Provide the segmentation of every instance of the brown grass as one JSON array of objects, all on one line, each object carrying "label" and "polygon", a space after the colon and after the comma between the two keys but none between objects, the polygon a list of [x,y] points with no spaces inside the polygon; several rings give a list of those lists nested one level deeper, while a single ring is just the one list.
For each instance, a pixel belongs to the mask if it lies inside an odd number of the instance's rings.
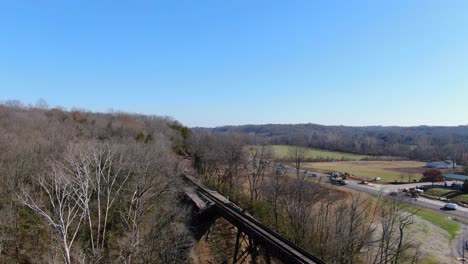
[{"label": "brown grass", "polygon": [[348,172],[357,178],[368,179],[379,177],[383,179],[383,181],[392,182],[396,180],[401,181],[401,175],[404,174],[403,181],[409,181],[408,175],[411,176],[411,180],[415,179],[419,180],[424,170],[425,162],[407,161],[341,161],[339,162],[317,162],[305,163],[304,168],[311,170],[316,170],[324,172],[336,171],[341,172]]}]

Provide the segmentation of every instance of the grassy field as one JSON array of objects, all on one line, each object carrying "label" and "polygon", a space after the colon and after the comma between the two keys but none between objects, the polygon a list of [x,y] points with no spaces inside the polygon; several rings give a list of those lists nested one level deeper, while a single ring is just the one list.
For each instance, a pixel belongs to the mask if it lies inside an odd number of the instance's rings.
[{"label": "grassy field", "polygon": [[[402,209],[407,212],[410,213],[416,212],[416,215],[425,220],[441,228],[449,233],[452,239],[456,237],[461,227],[461,223],[449,219],[450,215],[442,212],[415,206],[406,204]],[[373,199],[377,201],[378,198],[375,196],[370,196],[370,199]],[[465,221],[468,219],[459,219]]]},{"label": "grassy field", "polygon": [[464,194],[460,192],[448,189],[440,188],[433,188],[426,191],[425,194],[431,196],[435,198],[443,197],[448,199],[452,202],[456,203],[461,202],[468,203],[468,194]]},{"label": "grassy field", "polygon": [[[319,160],[317,159],[326,160],[360,160],[367,157],[366,156],[347,153],[324,150],[309,148],[303,148],[306,152],[306,159],[311,160]],[[282,159],[287,158],[289,149],[293,147],[285,145],[273,145],[272,148],[276,159]]]},{"label": "grassy field", "polygon": [[[460,223],[450,220],[446,214],[440,213],[432,210],[426,209],[422,209],[418,207],[419,211],[415,214],[425,220],[430,222],[446,231],[450,234],[452,239],[456,237],[458,234],[458,232],[461,227]],[[411,210],[415,210],[417,208],[415,207],[411,207]]]},{"label": "grassy field", "polygon": [[402,181],[401,175],[404,174],[403,181],[408,183],[409,178],[418,180],[420,179],[422,170],[426,163],[411,161],[344,161],[342,162],[312,162],[303,164],[305,169],[315,170],[330,171],[347,172],[358,178],[371,179],[378,177],[382,178],[382,182],[387,182]]}]

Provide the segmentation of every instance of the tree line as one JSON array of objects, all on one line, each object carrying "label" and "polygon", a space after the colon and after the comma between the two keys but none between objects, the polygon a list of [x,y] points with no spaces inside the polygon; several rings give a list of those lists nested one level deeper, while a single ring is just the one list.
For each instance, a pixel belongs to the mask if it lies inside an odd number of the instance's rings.
[{"label": "tree line", "polygon": [[184,152],[184,141],[188,136],[187,129],[175,120],[163,117],[138,115],[118,112],[103,114],[74,109],[70,111],[58,108],[49,108],[44,100],[35,105],[26,106],[17,101],[8,101],[0,104],[0,236],[0,263],[185,263],[189,261],[189,251],[194,241],[186,223],[188,218],[184,205],[177,203],[177,196],[180,188],[179,175],[183,169],[180,157],[175,154]]},{"label": "tree line", "polygon": [[390,156],[403,157],[416,160],[428,161],[452,158],[459,163],[465,162],[468,158],[468,126],[455,126],[451,127],[433,126],[399,127],[372,126],[362,127],[340,126],[326,126],[314,124],[298,124],[294,125],[284,124],[269,124],[267,125],[256,125],[228,126],[212,128],[194,128],[193,131],[208,131],[216,133],[240,133],[268,139],[273,144],[279,144],[296,145],[366,155]]}]

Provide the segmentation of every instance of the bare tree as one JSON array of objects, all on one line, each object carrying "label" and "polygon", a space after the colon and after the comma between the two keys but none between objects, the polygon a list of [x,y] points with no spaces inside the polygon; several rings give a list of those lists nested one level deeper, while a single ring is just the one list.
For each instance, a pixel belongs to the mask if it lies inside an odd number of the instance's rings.
[{"label": "bare tree", "polygon": [[222,176],[221,165],[222,161],[220,158],[222,152],[223,144],[221,141],[221,136],[212,134],[204,133],[194,133],[189,139],[189,150],[192,156],[192,162],[198,173],[203,176],[204,182],[209,185],[214,184],[217,188],[222,182]]},{"label": "bare tree", "polygon": [[296,172],[296,175],[299,179],[300,174],[301,166],[304,161],[306,157],[307,149],[303,148],[305,147],[297,146],[290,146],[288,149],[288,159],[292,162],[293,162]]},{"label": "bare tree", "polygon": [[245,147],[245,140],[243,136],[236,134],[230,134],[224,138],[220,143],[223,145],[219,147],[219,152],[220,164],[222,164],[222,173],[223,171],[222,179],[222,183],[226,182],[231,189],[238,184],[237,180],[246,162],[246,157],[244,149]]},{"label": "bare tree", "polygon": [[41,98],[36,102],[35,107],[39,109],[45,110],[49,108],[49,105],[45,99]]},{"label": "bare tree", "polygon": [[23,189],[19,198],[22,203],[39,215],[50,225],[60,238],[63,250],[65,263],[71,264],[71,250],[78,233],[81,223],[84,218],[86,213],[81,202],[82,198],[76,181],[59,164],[52,164],[50,172],[39,176],[37,179],[37,184],[43,192],[44,196],[44,204],[39,197],[34,197],[30,189]]},{"label": "bare tree", "polygon": [[10,108],[17,110],[20,109],[24,109],[25,107],[23,103],[20,101],[15,99],[13,100],[7,100],[1,103],[3,104]]},{"label": "bare tree", "polygon": [[411,173],[407,173],[408,181],[409,182],[413,181],[412,180],[412,174]]},{"label": "bare tree", "polygon": [[279,226],[278,219],[280,208],[280,199],[286,190],[287,181],[288,181],[286,168],[280,165],[279,165],[274,168],[274,170],[269,179],[266,185],[266,197],[267,201],[273,209],[274,226],[277,231]]},{"label": "bare tree", "polygon": [[[373,258],[372,263],[405,263],[417,261],[418,250],[414,244],[405,237],[405,231],[409,225],[413,223],[413,217],[417,212],[419,210],[411,210],[401,201],[397,199],[395,200],[380,200],[380,217],[381,219],[380,224],[381,232],[377,240],[377,248],[375,256]],[[410,256],[410,249],[416,250],[414,254]]]},{"label": "bare tree", "polygon": [[216,134],[194,133],[189,140],[189,150],[192,155],[192,162],[198,173],[204,176],[204,180],[207,184],[212,185],[216,188],[225,187],[232,189],[236,185],[238,185],[238,180],[246,164],[245,137],[238,134],[221,135]]},{"label": "bare tree", "polygon": [[313,221],[313,208],[320,197],[322,186],[308,182],[303,179],[294,179],[289,181],[282,197],[281,202],[286,214],[288,221],[287,226],[289,230],[289,235],[294,243],[303,244],[307,235],[307,232],[312,225],[314,225]]},{"label": "bare tree", "polygon": [[[344,201],[336,205],[336,209],[331,215],[329,223],[332,227],[327,230],[331,231],[326,242],[328,254],[328,258],[338,263],[358,263],[361,255],[369,249],[373,242],[372,237],[375,230],[375,221],[377,214],[377,208],[372,202],[367,199],[363,198],[359,195],[352,195],[348,201]],[[323,230],[317,230],[320,232]]]},{"label": "bare tree", "polygon": [[146,264],[159,263],[163,264],[170,263],[191,263],[188,252],[193,245],[194,241],[187,228],[183,225],[183,221],[185,212],[179,208],[175,210],[172,206],[171,208],[160,208],[159,214],[152,217],[148,220],[149,230],[142,237],[144,242],[141,251],[141,263]]},{"label": "bare tree", "polygon": [[157,139],[157,145],[143,148],[136,146],[131,153],[135,161],[132,166],[133,177],[128,189],[130,199],[126,208],[119,211],[127,228],[127,237],[122,241],[126,242],[120,247],[120,260],[126,263],[132,263],[133,259],[140,249],[142,241],[142,225],[148,213],[152,208],[161,203],[161,199],[166,193],[170,192],[171,187],[176,183],[176,176],[180,174],[180,168],[174,159],[168,153],[169,147]]},{"label": "bare tree", "polygon": [[[84,143],[71,144],[68,149],[65,159],[65,167],[68,173],[75,176],[76,183],[79,187],[78,191],[81,204],[85,213],[90,237],[91,255],[92,261],[98,261],[102,257],[102,253],[106,244],[106,234],[108,221],[110,212],[132,172],[126,168],[130,163],[119,149],[107,144],[102,144],[95,142]],[[93,205],[91,207],[91,199],[94,198]]]},{"label": "bare tree", "polygon": [[246,170],[249,171],[247,179],[249,184],[250,199],[251,201],[256,200],[260,197],[260,192],[265,175],[266,171],[269,167],[271,160],[272,154],[270,146],[264,143],[259,145],[253,145],[249,146],[248,155],[249,162],[246,166]]}]

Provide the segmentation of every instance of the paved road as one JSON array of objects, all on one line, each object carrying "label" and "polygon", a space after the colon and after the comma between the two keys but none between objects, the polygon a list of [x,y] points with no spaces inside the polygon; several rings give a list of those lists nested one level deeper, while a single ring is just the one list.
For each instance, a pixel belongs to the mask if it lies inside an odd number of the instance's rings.
[{"label": "paved road", "polygon": [[[344,187],[356,190],[365,192],[370,194],[377,195],[387,196],[391,192],[396,192],[400,194],[404,188],[413,188],[417,186],[423,186],[432,185],[432,183],[423,183],[401,184],[397,184],[395,185],[391,184],[387,185],[372,183],[368,185],[361,184],[357,181],[349,180],[349,184],[342,187]],[[403,201],[409,204],[426,208],[438,211],[442,211],[455,217],[462,217],[468,219],[468,208],[461,207],[459,206],[457,210],[452,210],[448,211],[443,209],[443,207],[446,203],[445,202],[429,199],[420,196],[417,200],[411,199],[406,199]],[[304,174],[309,175],[315,174],[321,181],[328,182],[328,175],[326,174],[314,172],[312,171],[302,170],[299,172]],[[292,167],[283,164],[288,171],[292,173],[296,173],[296,170]]]}]

